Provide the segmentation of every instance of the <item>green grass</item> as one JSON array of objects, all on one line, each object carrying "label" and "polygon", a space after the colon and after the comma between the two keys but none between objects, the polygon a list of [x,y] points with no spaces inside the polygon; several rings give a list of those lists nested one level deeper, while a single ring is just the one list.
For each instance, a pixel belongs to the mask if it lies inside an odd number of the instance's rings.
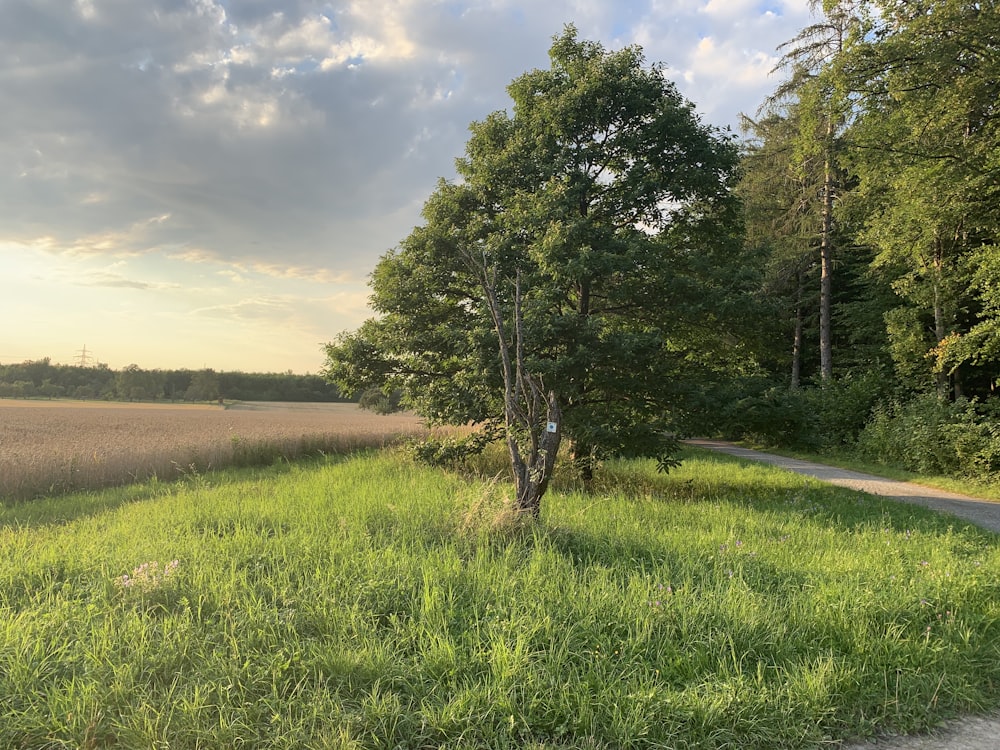
[{"label": "green grass", "polygon": [[750,448],[754,448],[797,459],[816,462],[845,469],[872,474],[891,479],[916,483],[955,493],[983,499],[1000,501],[1000,484],[953,476],[920,474],[884,464],[860,459],[844,449],[830,449],[821,453],[789,449],[781,447],[763,446],[741,443]]},{"label": "green grass", "polygon": [[1000,675],[1000,553],[997,536],[926,512],[719,456],[692,452],[681,469],[664,478],[645,463],[611,464],[600,495],[565,488],[547,495],[539,525],[493,525],[504,486],[415,466],[396,453],[385,452],[263,470],[245,470],[0,508],[0,747],[343,748],[435,747],[560,748],[802,748],[846,737],[925,728],[948,716],[996,707]]}]

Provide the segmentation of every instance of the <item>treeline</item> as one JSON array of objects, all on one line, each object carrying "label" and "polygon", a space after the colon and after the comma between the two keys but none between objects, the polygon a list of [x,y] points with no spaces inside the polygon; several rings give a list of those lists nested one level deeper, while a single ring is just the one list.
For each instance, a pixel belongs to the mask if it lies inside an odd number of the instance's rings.
[{"label": "treeline", "polygon": [[88,367],[54,364],[47,358],[18,364],[0,365],[0,398],[64,398],[139,401],[213,401],[221,398],[248,401],[327,402],[347,401],[334,386],[318,375],[301,375],[290,373],[217,372],[211,369],[195,370],[145,370],[133,364],[117,371],[103,365]]},{"label": "treeline", "polygon": [[821,14],[816,23],[782,46],[785,81],[747,126],[740,193],[745,208],[747,240],[742,264],[760,272],[760,371],[736,384],[725,413],[727,432],[778,444],[844,448],[910,468],[996,477],[1000,471],[1000,400],[997,393],[1000,356],[1000,13],[994,3],[941,0],[913,3],[880,0],[812,3]]}]

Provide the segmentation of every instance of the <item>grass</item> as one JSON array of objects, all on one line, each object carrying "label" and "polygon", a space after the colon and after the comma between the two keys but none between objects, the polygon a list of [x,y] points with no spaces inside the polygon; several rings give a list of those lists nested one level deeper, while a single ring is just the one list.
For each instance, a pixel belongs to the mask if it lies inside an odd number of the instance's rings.
[{"label": "grass", "polygon": [[602,492],[588,495],[566,484],[546,497],[540,524],[495,523],[507,486],[418,467],[395,453],[384,451],[345,458],[188,477],[178,484],[151,483],[0,508],[0,747],[343,748],[434,747],[557,748],[802,748],[881,731],[923,729],[949,716],[995,707],[1000,683],[1000,551],[997,536],[927,512],[719,456],[693,452],[680,470],[664,478],[647,463],[610,464]]},{"label": "grass", "polygon": [[746,446],[797,459],[816,462],[850,470],[867,473],[891,479],[915,483],[981,499],[1000,501],[1000,484],[974,480],[969,478],[949,476],[920,474],[884,464],[863,460],[844,450],[828,449],[821,453],[789,449],[780,447],[754,445],[747,443]]}]

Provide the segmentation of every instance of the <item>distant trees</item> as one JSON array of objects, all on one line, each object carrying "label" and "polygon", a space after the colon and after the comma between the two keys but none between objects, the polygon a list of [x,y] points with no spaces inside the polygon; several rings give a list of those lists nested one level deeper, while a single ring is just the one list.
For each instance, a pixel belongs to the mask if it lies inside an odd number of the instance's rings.
[{"label": "distant trees", "polygon": [[186,390],[184,396],[186,400],[193,401],[209,401],[218,399],[220,394],[219,377],[212,369],[207,369],[196,372],[192,375],[190,384]]},{"label": "distant trees", "polygon": [[131,364],[117,373],[115,380],[115,394],[118,399],[130,401],[155,400],[162,397],[164,379],[160,371],[145,371],[135,364]]},{"label": "distant trees", "polygon": [[151,400],[190,401],[211,401],[223,396],[230,399],[253,401],[283,401],[316,402],[346,401],[332,385],[319,375],[299,375],[292,373],[255,373],[178,370],[145,370],[134,363],[117,372],[104,365],[93,367],[52,364],[49,358],[16,364],[0,365],[0,398],[68,398],[137,401]]}]

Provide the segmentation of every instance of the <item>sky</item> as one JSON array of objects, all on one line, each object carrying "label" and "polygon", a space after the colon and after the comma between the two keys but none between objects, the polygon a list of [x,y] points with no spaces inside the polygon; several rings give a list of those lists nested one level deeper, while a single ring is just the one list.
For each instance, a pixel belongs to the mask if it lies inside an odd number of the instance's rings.
[{"label": "sky", "polygon": [[462,156],[470,123],[511,105],[505,86],[524,71],[548,67],[548,48],[567,23],[611,50],[638,43],[650,63],[659,63],[706,123],[737,130],[740,112],[752,115],[780,81],[777,47],[811,22],[808,0],[178,0],[0,0],[0,364],[49,357],[56,363],[102,362],[117,370],[133,363],[142,367],[314,373],[323,369],[323,343],[369,318],[367,280],[376,262],[421,222],[420,209],[440,178],[453,178],[455,157]]}]

